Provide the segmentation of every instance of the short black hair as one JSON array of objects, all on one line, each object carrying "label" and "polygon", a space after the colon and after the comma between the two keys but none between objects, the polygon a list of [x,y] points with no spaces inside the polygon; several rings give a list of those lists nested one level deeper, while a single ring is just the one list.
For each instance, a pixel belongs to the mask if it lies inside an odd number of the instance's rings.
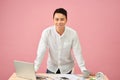
[{"label": "short black hair", "polygon": [[55,14],[56,13],[60,13],[64,15],[65,15],[65,16],[67,20],[67,11],[63,8],[59,8],[55,10],[53,14],[53,19]]}]

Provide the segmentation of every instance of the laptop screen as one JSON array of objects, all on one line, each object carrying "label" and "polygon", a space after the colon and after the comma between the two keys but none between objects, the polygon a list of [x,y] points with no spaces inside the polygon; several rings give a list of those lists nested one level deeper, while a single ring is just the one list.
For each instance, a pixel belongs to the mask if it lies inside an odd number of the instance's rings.
[{"label": "laptop screen", "polygon": [[36,77],[34,68],[34,64],[29,62],[19,61],[15,60],[14,63],[14,64],[16,71],[16,76],[19,77],[27,79],[36,80]]}]

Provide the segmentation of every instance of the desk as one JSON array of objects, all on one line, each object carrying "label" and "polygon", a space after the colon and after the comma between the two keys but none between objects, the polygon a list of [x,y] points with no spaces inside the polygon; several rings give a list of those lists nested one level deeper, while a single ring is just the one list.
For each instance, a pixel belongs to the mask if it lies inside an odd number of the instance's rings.
[{"label": "desk", "polygon": [[[10,78],[8,80],[27,80],[27,79],[20,78],[16,76],[16,73],[13,73]],[[60,74],[46,74],[46,73],[42,73],[40,74],[41,76],[56,76],[56,75],[60,75]],[[105,76],[105,80],[108,80],[107,76]],[[90,80],[90,78],[87,79],[86,80]],[[79,75],[79,74],[76,74],[76,75]],[[92,75],[91,77],[93,77]],[[39,75],[39,74],[38,75]]]}]

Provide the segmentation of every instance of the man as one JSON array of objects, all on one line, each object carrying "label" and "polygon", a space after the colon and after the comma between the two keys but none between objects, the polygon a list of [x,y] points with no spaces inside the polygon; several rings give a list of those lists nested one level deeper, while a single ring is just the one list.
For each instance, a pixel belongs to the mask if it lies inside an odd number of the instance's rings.
[{"label": "man", "polygon": [[41,40],[40,40],[38,48],[37,55],[35,62],[35,70],[37,73],[37,69],[38,70],[44,55],[46,52],[47,47],[49,50],[49,52],[47,64],[47,73],[57,73],[55,74],[60,73],[69,74],[71,73],[74,66],[74,61],[71,54],[71,49],[73,49],[74,55],[76,59],[80,69],[81,69],[82,73],[85,70],[87,70],[85,66],[84,60],[83,60],[81,52],[81,47],[80,45],[78,36],[76,31],[67,26],[66,27],[67,19],[67,11],[63,8],[59,8],[55,10],[53,14],[53,19],[54,25],[50,27],[49,27],[42,32]]}]

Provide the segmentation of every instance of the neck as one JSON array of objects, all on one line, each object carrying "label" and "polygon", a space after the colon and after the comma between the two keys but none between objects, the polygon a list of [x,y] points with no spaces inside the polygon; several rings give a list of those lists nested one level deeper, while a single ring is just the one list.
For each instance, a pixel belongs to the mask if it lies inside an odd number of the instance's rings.
[{"label": "neck", "polygon": [[61,29],[56,29],[57,32],[60,36],[64,33],[65,29],[65,28]]}]

